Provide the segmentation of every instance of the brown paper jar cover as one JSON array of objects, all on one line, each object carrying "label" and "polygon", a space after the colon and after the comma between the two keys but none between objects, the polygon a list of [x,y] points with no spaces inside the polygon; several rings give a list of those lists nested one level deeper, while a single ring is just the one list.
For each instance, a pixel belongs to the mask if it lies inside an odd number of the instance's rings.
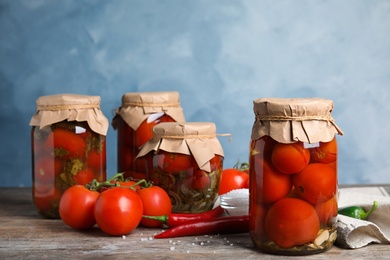
[{"label": "brown paper jar cover", "polygon": [[41,96],[36,100],[37,110],[30,121],[30,126],[39,126],[41,129],[45,127],[65,120],[70,121],[76,121],[81,122],[86,121],[91,129],[98,134],[106,136],[109,125],[108,119],[104,115],[100,109],[100,96],[93,96],[73,94],[57,94],[55,95]]},{"label": "brown paper jar cover", "polygon": [[317,98],[261,98],[253,101],[254,106],[255,120],[252,130],[251,139],[256,140],[266,135],[281,143],[291,143],[299,141],[309,143],[324,142],[328,142],[332,140],[336,133],[342,135],[343,133],[337,125],[331,115],[334,105],[332,100]]},{"label": "brown paper jar cover", "polygon": [[201,169],[207,172],[211,171],[210,163],[209,161],[216,155],[224,156],[223,149],[217,137],[215,124],[210,122],[188,122],[184,123],[174,122],[164,122],[153,127],[153,138],[142,147],[137,157],[143,156],[153,150],[155,151],[162,150],[173,153],[179,153],[193,156],[199,167]]},{"label": "brown paper jar cover", "polygon": [[116,123],[115,123],[117,116],[121,116],[124,121],[133,129],[136,130],[139,126],[149,115],[154,113],[163,112],[168,115],[177,122],[185,122],[185,120],[182,108],[180,104],[180,96],[178,92],[173,91],[171,92],[143,92],[125,93],[122,97],[122,105],[116,111],[116,115],[113,119],[112,124],[115,130],[116,128]]}]

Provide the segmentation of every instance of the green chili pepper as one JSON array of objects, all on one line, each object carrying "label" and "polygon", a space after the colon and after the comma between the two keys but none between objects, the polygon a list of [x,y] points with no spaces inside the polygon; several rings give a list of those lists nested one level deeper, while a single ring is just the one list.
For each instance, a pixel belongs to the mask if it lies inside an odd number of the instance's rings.
[{"label": "green chili pepper", "polygon": [[339,214],[362,220],[366,220],[368,216],[376,210],[378,206],[378,202],[374,200],[372,208],[367,212],[362,208],[357,206],[353,206],[340,209],[338,212]]}]

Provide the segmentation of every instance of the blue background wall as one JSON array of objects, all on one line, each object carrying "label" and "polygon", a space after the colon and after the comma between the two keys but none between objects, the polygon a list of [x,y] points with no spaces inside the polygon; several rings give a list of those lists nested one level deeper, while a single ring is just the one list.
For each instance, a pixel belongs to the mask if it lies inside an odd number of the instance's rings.
[{"label": "blue background wall", "polygon": [[[226,0],[222,1],[204,0],[116,0],[108,1],[74,0],[61,1],[49,0],[0,0],[0,146],[1,186],[31,186],[30,131],[29,121],[35,110],[35,101],[38,96],[67,92],[102,96],[102,111],[111,121],[114,109],[120,106],[120,98],[125,92],[175,90],[180,92],[182,104],[187,121],[215,121],[219,133],[231,133],[233,138],[230,143],[226,137],[219,138],[225,150],[225,167],[233,166],[237,160],[247,161],[249,139],[253,121],[252,100],[262,97],[323,97],[335,101],[334,118],[346,134],[339,139],[339,183],[381,183],[390,181],[389,139],[390,125],[390,1],[386,0],[278,0]],[[111,126],[108,133],[108,171],[111,176],[116,170],[116,133]]]}]

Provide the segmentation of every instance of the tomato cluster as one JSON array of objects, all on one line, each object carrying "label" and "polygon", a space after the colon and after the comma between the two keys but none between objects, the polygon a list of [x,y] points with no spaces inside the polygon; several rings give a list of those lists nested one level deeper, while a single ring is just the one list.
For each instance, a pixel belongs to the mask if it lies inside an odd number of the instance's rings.
[{"label": "tomato cluster", "polygon": [[290,248],[313,242],[321,228],[326,229],[331,229],[337,214],[337,172],[336,168],[337,158],[337,146],[335,137],[331,142],[320,142],[317,147],[306,148],[302,142],[288,144],[278,143],[267,135],[257,140],[251,142],[251,152],[249,161],[250,165],[251,191],[250,205],[252,214],[250,224],[251,233],[257,238],[254,242],[261,248],[262,244],[271,242],[282,248]]},{"label": "tomato cluster", "polygon": [[58,205],[62,193],[68,188],[76,184],[86,184],[94,179],[101,181],[105,181],[106,171],[106,141],[105,137],[96,133],[91,130],[86,122],[71,122],[63,121],[41,129],[38,127],[32,127],[33,167],[33,196],[34,202],[39,213],[48,218],[59,218]]},{"label": "tomato cluster", "polygon": [[117,141],[118,139],[117,147],[118,151],[117,168],[118,172],[125,172],[125,178],[142,179],[146,179],[146,160],[143,158],[139,158],[135,159],[140,150],[140,147],[153,137],[152,128],[156,125],[162,122],[175,122],[169,115],[162,113],[155,113],[150,116],[141,123],[139,127],[135,130],[128,125],[121,117],[117,117]]},{"label": "tomato cluster", "polygon": [[[130,181],[119,181],[111,179],[103,183],[99,183],[95,181],[88,185],[76,185],[71,187],[65,191],[61,198],[59,206],[59,210],[61,218],[65,224],[73,228],[80,230],[90,229],[96,224],[105,233],[112,236],[125,235],[129,233],[139,225],[150,227],[160,227],[163,223],[159,221],[143,218],[143,215],[154,216],[166,215],[171,213],[172,207],[170,199],[167,193],[160,187],[151,185],[142,180],[138,182]],[[115,175],[114,179],[121,175]]]}]

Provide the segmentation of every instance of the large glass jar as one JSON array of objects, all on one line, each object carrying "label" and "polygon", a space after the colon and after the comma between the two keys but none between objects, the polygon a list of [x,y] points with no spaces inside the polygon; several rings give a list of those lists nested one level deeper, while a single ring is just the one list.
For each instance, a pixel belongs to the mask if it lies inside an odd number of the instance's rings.
[{"label": "large glass jar", "polygon": [[152,136],[152,127],[162,122],[183,122],[185,121],[183,112],[179,102],[179,93],[175,92],[138,92],[136,93],[127,93],[122,96],[122,103],[121,107],[117,109],[116,114],[112,122],[113,127],[117,130],[117,172],[124,172],[124,178],[141,179],[146,179],[146,162],[144,158],[136,158],[141,146],[143,146]]},{"label": "large glass jar", "polygon": [[71,186],[77,184],[85,185],[94,179],[101,181],[106,180],[106,135],[108,127],[108,121],[100,110],[100,97],[67,94],[44,96],[37,99],[37,111],[30,121],[31,128],[32,160],[33,200],[39,214],[47,218],[59,218],[59,203],[62,193]]},{"label": "large glass jar", "polygon": [[161,123],[153,128],[153,138],[144,145],[139,153],[138,158],[143,158],[147,161],[148,169],[148,180],[167,191],[171,199],[173,212],[190,213],[196,213],[211,210],[218,196],[218,192],[221,174],[223,169],[223,150],[216,136],[214,123],[202,122],[197,123],[191,122],[189,123]]},{"label": "large glass jar", "polygon": [[250,235],[255,247],[266,253],[288,255],[305,255],[323,252],[331,248],[336,238],[337,196],[337,147],[336,134],[342,135],[342,131],[337,127],[331,115],[334,103],[330,100],[316,98],[302,99],[287,99],[266,98],[254,100],[254,110],[256,118],[252,131],[249,159],[250,169]]}]

